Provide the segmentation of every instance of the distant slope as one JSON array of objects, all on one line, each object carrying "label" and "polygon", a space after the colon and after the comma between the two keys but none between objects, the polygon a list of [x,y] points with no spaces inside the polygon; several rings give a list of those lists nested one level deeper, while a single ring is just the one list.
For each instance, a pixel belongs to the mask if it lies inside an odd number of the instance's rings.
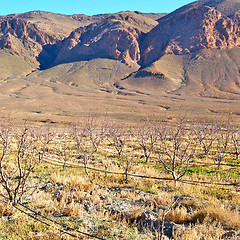
[{"label": "distant slope", "polygon": [[[2,69],[7,68],[0,77],[3,79],[12,76],[27,73],[33,69],[41,69],[29,74],[37,81],[44,80],[65,86],[97,89],[108,93],[125,91],[125,94],[138,94],[142,92],[149,94],[173,94],[178,95],[216,98],[239,99],[240,93],[239,86],[240,56],[240,0],[199,0],[199,1],[186,5],[169,14],[146,13],[126,11],[113,14],[107,14],[88,16],[82,14],[66,15],[37,11],[0,17],[0,48],[2,52]],[[13,60],[14,66],[11,70],[9,59]]]},{"label": "distant slope", "polygon": [[134,13],[138,14],[143,16],[154,20],[158,20],[163,17],[167,15],[167,13],[145,13],[137,11],[134,11]]},{"label": "distant slope", "polygon": [[10,77],[14,77],[20,75],[25,75],[31,72],[36,66],[30,66],[22,57],[18,56],[15,55],[8,51],[6,51],[0,50],[0,80],[2,80],[6,79]]},{"label": "distant slope", "polygon": [[167,15],[125,11],[119,13],[88,16],[82,14],[66,15],[37,11],[0,17],[0,111],[2,115],[20,119],[26,118],[43,122],[59,121],[63,123],[95,113],[101,116],[108,114],[119,119],[138,119],[149,114],[157,116],[174,116],[188,112],[202,116],[217,114],[222,114],[232,111],[236,116],[240,116],[239,104],[240,100],[240,29],[239,0],[201,0],[185,6]]},{"label": "distant slope", "polygon": [[229,99],[240,99],[240,48],[236,47],[229,50],[204,49],[187,55],[165,55],[149,66],[132,75],[120,82],[120,86],[128,88],[140,90],[149,93],[160,93],[164,92],[173,93],[179,95],[188,96],[192,95],[194,96]]},{"label": "distant slope", "polygon": [[2,18],[13,19],[22,19],[29,22],[34,23],[40,30],[45,32],[50,35],[54,36],[56,39],[61,40],[68,36],[73,30],[79,27],[88,25],[100,19],[100,17],[91,17],[83,14],[75,15],[67,15],[54,13],[50,12],[40,11],[30,11],[32,12],[28,12],[20,14],[13,14],[5,16],[2,16]]},{"label": "distant slope", "polygon": [[98,87],[110,87],[116,81],[126,77],[131,73],[137,70],[137,68],[132,68],[127,66],[127,65],[115,60],[109,59],[95,59],[88,61],[82,61],[71,63],[61,64],[43,71],[36,73],[38,77],[40,77],[52,82],[60,82],[71,86],[100,88]]},{"label": "distant slope", "polygon": [[58,43],[54,46],[45,48],[45,51],[39,56],[39,60],[44,68],[52,65],[56,65],[62,63],[87,60],[95,58],[108,58],[122,61],[129,65],[136,64],[140,59],[140,46],[143,35],[149,31],[155,26],[157,25],[157,22],[151,19],[132,12],[122,12],[110,15],[102,20],[84,27],[78,28],[71,33],[69,37]]},{"label": "distant slope", "polygon": [[200,6],[178,14],[177,16],[173,18],[166,16],[166,20],[165,18],[160,19],[159,24],[147,34],[142,45],[142,61],[143,65],[147,65],[157,60],[162,56],[166,54],[172,54],[179,55],[186,54],[202,49],[228,49],[240,45],[240,30],[237,24],[229,18],[224,16],[221,12],[207,6]]},{"label": "distant slope", "polygon": [[164,21],[168,20],[173,19],[187,12],[200,7],[202,6],[206,6],[211,7],[220,12],[224,15],[228,17],[233,19],[235,15],[239,13],[240,7],[240,1],[238,0],[199,0],[194,2],[183,6],[164,17],[164,19],[160,19],[159,21]]},{"label": "distant slope", "polygon": [[132,74],[119,84],[124,87],[128,86],[134,89],[143,89],[148,92],[164,92],[178,94],[185,96],[190,95],[196,95],[202,97],[222,98],[233,99],[239,99],[240,93],[240,36],[239,20],[240,4],[240,0],[199,0],[199,1],[186,5],[163,17],[158,20],[159,24],[146,34],[141,45],[141,59],[139,63],[143,67],[137,72]]},{"label": "distant slope", "polygon": [[[49,12],[43,11],[31,11],[26,13],[18,14],[12,14],[4,16],[0,16],[0,19],[21,19],[35,24],[40,30],[45,32],[50,35],[54,36],[57,39],[62,40],[67,37],[68,37],[71,32],[76,28],[83,27],[102,20],[115,14],[102,14],[90,16],[84,14],[80,14],[68,15]],[[144,17],[156,20],[166,15],[165,13],[150,13],[134,12],[137,14]],[[130,11],[127,12],[131,13]]]}]

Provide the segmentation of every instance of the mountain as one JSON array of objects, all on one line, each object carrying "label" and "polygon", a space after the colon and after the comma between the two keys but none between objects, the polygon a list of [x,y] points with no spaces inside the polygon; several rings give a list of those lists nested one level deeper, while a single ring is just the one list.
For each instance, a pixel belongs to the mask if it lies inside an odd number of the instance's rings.
[{"label": "mountain", "polygon": [[40,30],[36,25],[21,19],[2,19],[0,22],[0,48],[5,49],[10,49],[14,51],[18,54],[23,54],[21,55],[27,54],[30,56],[35,57],[39,55],[42,50],[42,46],[48,44],[52,44],[57,41],[50,35]]},{"label": "mountain", "polygon": [[131,75],[128,79],[124,81],[123,85],[139,88],[146,88],[150,91],[160,91],[169,92],[180,94],[188,94],[220,98],[228,98],[232,99],[239,98],[240,88],[240,77],[239,72],[240,60],[238,56],[240,43],[240,30],[236,19],[240,8],[240,1],[228,0],[222,0],[200,1],[189,4],[158,20],[159,24],[146,35],[141,46],[141,65],[143,68],[138,72]]},{"label": "mountain", "polygon": [[0,16],[0,18],[5,19],[21,19],[28,22],[35,24],[40,30],[52,36],[56,39],[58,40],[62,40],[67,37],[68,37],[71,32],[76,29],[76,28],[85,26],[97,21],[98,21],[107,16],[107,14],[105,15],[88,16],[83,14],[67,15],[48,12],[42,11],[31,11],[26,13],[18,14],[12,14],[5,16]]},{"label": "mountain", "polygon": [[180,8],[168,15],[168,18],[174,18],[178,16],[180,13],[180,15],[187,12],[202,6],[206,6],[211,7],[220,12],[224,15],[230,18],[234,18],[235,16],[239,14],[240,5],[240,1],[238,0],[199,0],[192,3],[186,5]]},{"label": "mountain", "polygon": [[235,46],[239,46],[240,42],[240,31],[238,25],[232,20],[213,8],[206,6],[200,6],[183,12],[182,14],[178,13],[174,18],[168,17],[160,20],[158,26],[153,29],[146,37],[143,43],[142,56],[143,64],[147,65],[159,59],[162,55],[169,54],[182,55],[202,49],[227,49]]},{"label": "mountain", "polygon": [[[38,11],[0,16],[0,88],[0,105],[4,106],[8,103],[10,113],[17,111],[27,112],[34,118],[36,113],[39,118],[49,116],[72,116],[90,113],[98,110],[100,115],[105,111],[118,116],[127,112],[129,116],[147,113],[159,114],[165,111],[175,114],[179,111],[191,107],[191,111],[202,115],[210,113],[227,112],[230,108],[238,117],[239,113],[240,89],[240,0],[200,0],[184,6],[169,14],[124,11],[119,13],[88,16],[83,14],[67,15]],[[96,107],[100,101],[101,107]]]},{"label": "mountain", "polygon": [[68,37],[51,48],[47,48],[43,54],[44,58],[39,60],[44,63],[43,64],[47,62],[46,58],[49,59],[56,54],[55,58],[51,64],[55,65],[68,62],[88,60],[95,58],[108,58],[118,60],[130,65],[135,64],[140,60],[140,45],[144,34],[148,32],[157,25],[156,21],[133,12],[121,12],[119,13],[110,15],[103,19],[87,26],[75,29]]},{"label": "mountain", "polygon": [[145,13],[137,11],[134,11],[134,13],[138,14],[143,16],[157,21],[158,20],[163,17],[167,15],[167,13]]},{"label": "mountain", "polygon": [[[15,18],[11,19],[0,19],[0,44],[1,54],[2,61],[0,61],[0,68],[4,70],[0,77],[1,79],[7,77],[16,75],[23,73],[27,73],[32,70],[37,68],[39,64],[36,59],[38,55],[42,52],[44,45],[52,44],[56,43],[56,39],[52,36],[41,30],[33,23],[20,19]],[[10,58],[12,60],[9,62]]]}]

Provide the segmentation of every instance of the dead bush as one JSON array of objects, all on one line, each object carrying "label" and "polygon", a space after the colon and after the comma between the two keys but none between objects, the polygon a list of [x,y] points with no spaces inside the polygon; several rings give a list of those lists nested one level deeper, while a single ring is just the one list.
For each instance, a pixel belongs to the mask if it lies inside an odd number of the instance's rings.
[{"label": "dead bush", "polygon": [[13,207],[7,203],[0,203],[0,217],[11,216],[15,213],[15,211]]},{"label": "dead bush", "polygon": [[222,236],[224,231],[223,230],[222,225],[217,222],[208,222],[210,221],[206,218],[202,224],[192,225],[191,225],[183,230],[181,229],[177,230],[174,234],[174,239],[189,240],[189,239],[194,240],[212,240],[221,239]]},{"label": "dead bush", "polygon": [[235,230],[240,229],[240,214],[235,210],[231,210],[231,209],[213,206],[207,206],[194,212],[189,220],[189,222],[195,223],[200,222],[198,223],[203,223],[207,218],[209,222],[220,222],[224,229],[230,230],[235,229]]}]

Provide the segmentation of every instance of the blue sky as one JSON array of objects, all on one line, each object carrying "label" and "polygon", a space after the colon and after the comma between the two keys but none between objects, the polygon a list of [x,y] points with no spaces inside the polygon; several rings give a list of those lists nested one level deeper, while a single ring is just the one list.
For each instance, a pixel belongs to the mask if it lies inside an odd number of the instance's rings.
[{"label": "blue sky", "polygon": [[129,0],[67,0],[15,0],[7,1],[1,0],[0,15],[5,15],[15,13],[21,13],[29,11],[37,10],[48,11],[57,13],[70,14],[84,14],[91,15],[103,13],[113,13],[125,10],[137,11],[146,12],[170,12],[188,3],[193,2],[193,0]]}]

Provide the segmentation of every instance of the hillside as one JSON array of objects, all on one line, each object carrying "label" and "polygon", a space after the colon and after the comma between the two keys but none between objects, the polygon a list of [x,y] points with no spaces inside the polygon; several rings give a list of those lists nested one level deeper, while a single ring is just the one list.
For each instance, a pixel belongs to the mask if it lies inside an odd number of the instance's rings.
[{"label": "hillside", "polygon": [[239,71],[240,61],[239,57],[240,51],[240,47],[236,47],[229,50],[219,50],[215,49],[209,50],[200,50],[190,54],[184,55],[173,55],[169,54],[162,57],[149,66],[129,76],[128,78],[121,82],[121,86],[128,88],[129,87],[140,90],[143,89],[149,93],[165,92],[185,96],[193,96],[228,99],[240,99],[240,82]]},{"label": "hillside", "polygon": [[164,17],[158,20],[159,24],[147,34],[142,44],[141,55],[141,64],[144,68],[140,72],[130,76],[126,82],[135,87],[139,88],[143,86],[152,91],[158,90],[168,92],[172,92],[185,95],[195,95],[216,98],[239,99],[239,68],[240,60],[238,56],[240,41],[240,32],[237,19],[237,14],[240,8],[238,1],[198,1],[191,4],[187,5]]},{"label": "hillside", "polygon": [[187,111],[194,115],[201,116],[209,116],[226,113],[230,111],[239,117],[240,81],[240,35],[239,18],[240,2],[236,0],[200,0],[184,6],[169,14],[124,11],[119,13],[88,16],[83,14],[67,15],[38,11],[0,16],[0,47],[1,51],[0,60],[2,90],[0,98],[3,114],[9,114],[20,119],[27,114],[27,118],[40,121],[51,119],[55,121],[72,121],[72,116],[83,117],[92,112],[102,115],[106,113],[117,118],[135,119],[147,114],[153,114],[157,116],[169,115],[173,116]]},{"label": "hillside", "polygon": [[171,18],[165,19],[163,18],[159,23],[146,37],[142,46],[142,60],[144,65],[154,62],[162,56],[166,54],[182,55],[202,49],[225,49],[240,45],[240,31],[237,24],[229,18],[224,16],[221,12],[207,6],[200,6],[200,7],[191,9],[188,11],[178,15],[172,19]]},{"label": "hillside", "polygon": [[102,20],[84,27],[78,28],[71,33],[69,37],[58,43],[56,45],[46,49],[39,57],[41,63],[46,66],[46,62],[53,57],[52,62],[49,62],[49,65],[56,65],[62,63],[86,60],[89,60],[95,58],[108,58],[122,61],[130,65],[136,63],[140,60],[140,47],[142,35],[150,30],[157,25],[157,22],[149,18],[144,17],[132,12],[119,12],[121,13],[110,15]]}]

